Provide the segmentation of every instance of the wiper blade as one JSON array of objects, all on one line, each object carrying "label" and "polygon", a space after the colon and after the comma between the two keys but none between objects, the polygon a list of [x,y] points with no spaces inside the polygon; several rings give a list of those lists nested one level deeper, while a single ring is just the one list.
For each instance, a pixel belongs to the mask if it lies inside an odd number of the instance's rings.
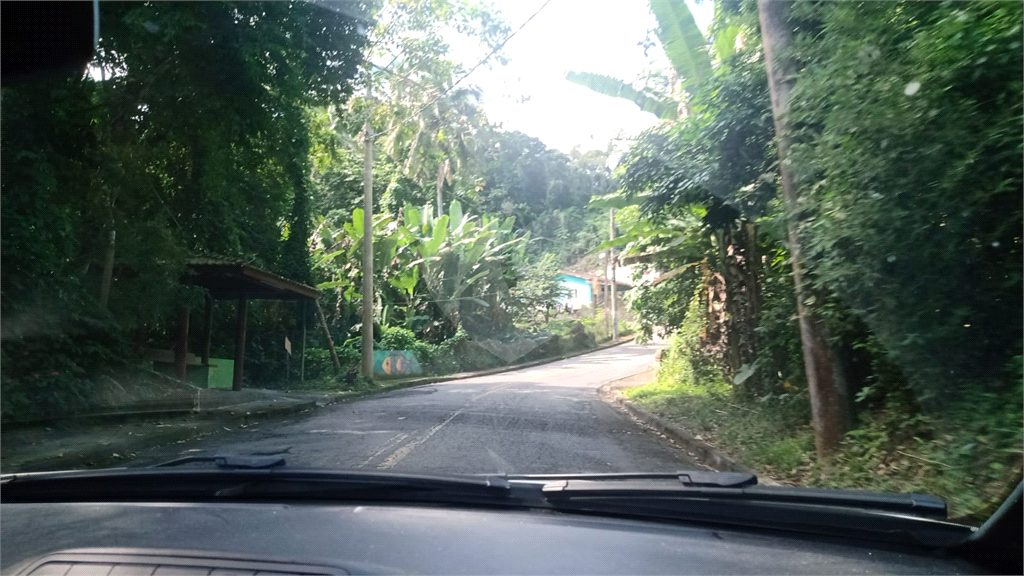
[{"label": "wiper blade", "polygon": [[284,466],[285,462],[284,458],[279,456],[257,455],[216,455],[214,456],[194,456],[181,458],[157,464],[153,468],[175,467],[193,463],[213,462],[219,469],[266,469]]},{"label": "wiper blade", "polygon": [[689,521],[786,530],[888,541],[899,541],[930,546],[944,546],[962,541],[972,532],[970,527],[946,522],[946,502],[933,496],[918,494],[888,494],[857,491],[756,485],[756,476],[743,473],[685,472],[673,474],[607,474],[516,476],[512,480],[544,481],[542,491],[545,501],[556,510],[674,521]]},{"label": "wiper blade", "polygon": [[682,471],[674,473],[599,473],[507,475],[509,480],[552,481],[565,481],[574,480],[597,481],[660,480],[676,480],[685,486],[694,487],[729,487],[734,488],[757,485],[757,478],[754,474],[737,472],[691,471]]},{"label": "wiper blade", "polygon": [[[445,477],[354,471],[292,470],[277,466],[270,468],[234,466],[216,470],[160,468],[133,468],[16,474],[0,477],[4,502],[175,501],[201,502],[228,501],[253,502],[301,501],[339,502],[345,501],[451,503],[488,503],[520,502],[504,477]],[[261,462],[225,458],[225,464],[252,464]],[[539,486],[532,490],[539,495]]]},{"label": "wiper blade", "polygon": [[545,481],[544,494],[550,500],[564,500],[568,498],[620,498],[624,500],[643,498],[714,498],[722,500],[740,500],[748,502],[787,503],[808,505],[839,506],[907,514],[939,519],[947,518],[947,507],[942,499],[924,494],[882,493],[853,490],[758,485],[756,475],[740,472],[681,471],[674,473],[647,473],[510,475],[509,480]]}]

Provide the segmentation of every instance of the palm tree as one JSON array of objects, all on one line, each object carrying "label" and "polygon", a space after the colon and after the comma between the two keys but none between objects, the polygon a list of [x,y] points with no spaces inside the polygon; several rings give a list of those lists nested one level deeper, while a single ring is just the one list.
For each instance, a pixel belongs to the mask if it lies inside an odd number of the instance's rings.
[{"label": "palm tree", "polygon": [[444,65],[441,70],[429,71],[411,70],[404,74],[401,65],[397,73],[400,78],[391,84],[392,113],[389,120],[385,150],[393,158],[403,162],[403,173],[422,185],[435,178],[438,213],[443,213],[442,191],[444,184],[452,184],[454,175],[460,173],[473,154],[475,138],[484,127],[486,122],[479,104],[481,94],[478,88],[453,86],[452,74],[455,69]]}]

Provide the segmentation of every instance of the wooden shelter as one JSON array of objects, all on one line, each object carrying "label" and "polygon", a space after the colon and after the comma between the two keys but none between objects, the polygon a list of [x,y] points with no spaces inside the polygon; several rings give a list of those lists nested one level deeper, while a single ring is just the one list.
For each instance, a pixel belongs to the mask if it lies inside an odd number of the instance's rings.
[{"label": "wooden shelter", "polygon": [[[232,389],[237,391],[242,389],[244,370],[248,300],[301,301],[305,311],[305,302],[318,299],[319,291],[312,287],[238,261],[224,258],[208,256],[190,259],[183,283],[205,288],[208,293],[204,317],[201,357],[201,364],[209,365],[213,320],[213,303],[218,300],[233,300],[237,302]],[[186,378],[187,371],[190,310],[183,307],[179,312],[177,333],[174,351],[175,374],[181,381]],[[301,313],[303,328],[304,334],[306,313]]]}]

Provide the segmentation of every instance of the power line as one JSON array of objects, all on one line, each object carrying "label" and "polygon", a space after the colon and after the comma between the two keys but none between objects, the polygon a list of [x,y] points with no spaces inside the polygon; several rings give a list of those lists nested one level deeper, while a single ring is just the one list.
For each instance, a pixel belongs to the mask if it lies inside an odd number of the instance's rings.
[{"label": "power line", "polygon": [[429,102],[419,109],[416,115],[418,115],[435,103],[453,89],[485,63],[496,53],[504,47],[506,43],[519,33],[522,29],[548,5],[551,0],[546,0],[543,4],[521,24],[519,28],[514,31],[508,36],[488,54],[450,86]]},{"label": "power line", "polygon": [[[438,101],[467,78],[499,51],[545,8],[552,0],[545,0],[543,4],[526,19],[520,26],[497,45],[482,59],[468,71],[460,77],[451,85],[425,104],[413,115],[401,122],[403,124],[412,120]],[[369,62],[371,69],[375,68],[394,77],[398,75],[391,67],[404,50],[400,52],[387,66],[382,66]],[[398,78],[398,82],[408,81],[421,88],[426,89],[426,87],[410,78],[414,70],[410,71]],[[383,133],[375,136],[379,137],[384,135]]]}]

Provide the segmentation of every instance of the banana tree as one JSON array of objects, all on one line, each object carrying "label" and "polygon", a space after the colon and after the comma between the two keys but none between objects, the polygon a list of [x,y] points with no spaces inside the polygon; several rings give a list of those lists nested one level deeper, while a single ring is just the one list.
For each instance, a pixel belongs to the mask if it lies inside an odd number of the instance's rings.
[{"label": "banana tree", "polygon": [[421,210],[407,205],[404,210],[404,222],[398,234],[416,239],[408,246],[419,258],[411,263],[421,269],[421,276],[434,304],[442,311],[456,330],[467,316],[482,315],[499,322],[508,304],[508,282],[513,279],[512,270],[517,259],[521,259],[528,237],[517,237],[512,229],[514,222],[513,218],[495,219],[484,216],[479,218],[463,213],[461,203],[453,201],[447,213],[434,218],[432,206],[426,205]]},{"label": "banana tree", "polygon": [[[435,217],[433,205],[427,204],[421,208],[405,205],[400,224],[385,214],[374,219],[375,304],[381,311],[381,320],[414,330],[445,333],[458,329],[466,317],[479,317],[482,324],[501,326],[510,308],[509,286],[514,280],[514,267],[522,260],[528,236],[517,236],[513,231],[514,218],[479,217],[464,213],[460,203],[453,200],[448,213]],[[361,240],[365,231],[362,226],[363,210],[354,210],[351,219],[334,228],[320,221],[312,255],[315,268],[323,280],[318,286],[321,290],[335,290],[338,313],[354,307],[353,302],[364,297],[359,293]]]},{"label": "banana tree", "polygon": [[[585,72],[569,71],[566,76],[568,80],[604,95],[626,99],[635,103],[642,111],[651,113],[663,120],[674,120],[680,117],[681,108],[685,114],[686,104],[685,91],[691,91],[710,77],[714,67],[707,40],[702,33],[686,3],[678,0],[649,0],[650,8],[658,23],[656,34],[673,69],[674,76],[669,83],[675,87],[672,94],[661,94],[646,88],[636,88],[631,84],[610,76]],[[716,18],[713,48],[718,61],[722,62],[732,55],[740,28],[729,23],[722,10],[720,3],[716,3]]]}]

